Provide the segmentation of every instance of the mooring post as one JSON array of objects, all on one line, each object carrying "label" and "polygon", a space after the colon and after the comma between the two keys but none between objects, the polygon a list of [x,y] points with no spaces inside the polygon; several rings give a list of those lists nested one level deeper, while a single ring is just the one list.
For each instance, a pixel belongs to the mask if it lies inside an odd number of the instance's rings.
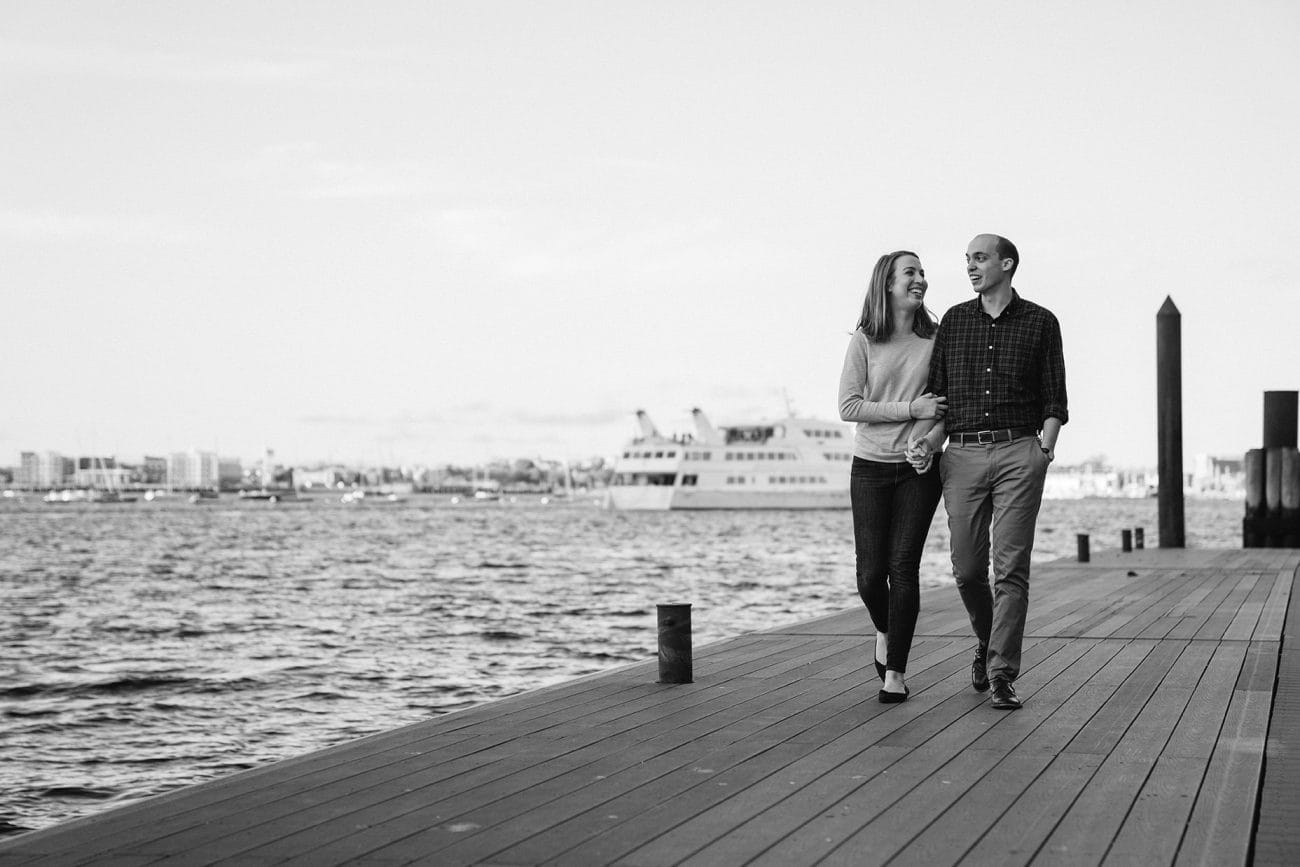
[{"label": "mooring post", "polygon": [[1181,394],[1181,316],[1171,297],[1167,297],[1157,315],[1157,374],[1159,547],[1164,548],[1185,548]]},{"label": "mooring post", "polygon": [[1077,542],[1078,562],[1090,562],[1090,540],[1088,534],[1077,534]]},{"label": "mooring post", "polygon": [[1123,529],[1121,532],[1121,547],[1123,552],[1130,552],[1133,550],[1132,531],[1128,529]]},{"label": "mooring post", "polygon": [[1133,543],[1135,549],[1140,550],[1144,549],[1144,527],[1136,527],[1134,530]]},{"label": "mooring post", "polygon": [[1297,435],[1298,401],[1300,401],[1300,391],[1264,391],[1264,409],[1263,426],[1263,448],[1293,448],[1297,446]]},{"label": "mooring post", "polygon": [[1299,529],[1296,525],[1297,515],[1295,506],[1288,506],[1285,499],[1295,500],[1292,477],[1296,470],[1296,459],[1293,454],[1297,445],[1297,412],[1300,395],[1297,391],[1265,391],[1264,396],[1263,435],[1263,449],[1265,453],[1264,484],[1264,499],[1257,525],[1262,524],[1264,528],[1262,545],[1294,547]]},{"label": "mooring post", "polygon": [[693,683],[691,628],[691,603],[686,603],[657,604],[659,683]]},{"label": "mooring post", "polygon": [[1282,452],[1280,492],[1281,518],[1283,527],[1281,544],[1285,547],[1297,547],[1300,543],[1300,452],[1295,448],[1285,448]]},{"label": "mooring post", "polygon": [[1265,517],[1264,504],[1266,481],[1266,450],[1261,448],[1247,450],[1244,459],[1245,491],[1245,517],[1243,523],[1243,547],[1248,548],[1266,547],[1266,543],[1261,527]]}]

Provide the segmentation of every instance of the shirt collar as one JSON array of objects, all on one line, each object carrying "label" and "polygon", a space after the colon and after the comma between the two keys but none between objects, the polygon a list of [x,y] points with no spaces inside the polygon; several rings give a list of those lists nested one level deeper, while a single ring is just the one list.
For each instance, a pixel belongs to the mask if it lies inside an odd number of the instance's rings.
[{"label": "shirt collar", "polygon": [[[1000,316],[1004,317],[1010,315],[1017,315],[1020,311],[1024,303],[1013,286],[1011,300]],[[982,307],[981,297],[977,295],[976,297],[967,302],[963,302],[960,306],[964,308],[968,314],[977,316],[985,314]]]}]

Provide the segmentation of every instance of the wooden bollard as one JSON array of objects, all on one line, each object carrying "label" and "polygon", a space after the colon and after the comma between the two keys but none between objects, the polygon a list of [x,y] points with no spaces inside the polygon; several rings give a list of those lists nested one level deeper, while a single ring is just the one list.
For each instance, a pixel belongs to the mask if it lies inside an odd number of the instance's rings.
[{"label": "wooden bollard", "polygon": [[658,648],[659,683],[693,683],[691,628],[691,604],[687,603],[657,604]]},{"label": "wooden bollard", "polygon": [[1248,516],[1255,516],[1260,512],[1263,506],[1265,497],[1266,459],[1266,450],[1262,448],[1257,448],[1246,451],[1244,459],[1245,489],[1246,512]]},{"label": "wooden bollard", "polygon": [[1271,447],[1266,449],[1265,472],[1265,486],[1264,493],[1265,507],[1270,515],[1276,515],[1280,513],[1281,507],[1281,494],[1283,470],[1283,455],[1286,450],[1282,447]]},{"label": "wooden bollard", "polygon": [[1266,459],[1268,454],[1264,448],[1255,448],[1247,451],[1244,456],[1245,496],[1245,518],[1243,522],[1243,547],[1248,548],[1266,547],[1266,541],[1261,525],[1265,515]]},{"label": "wooden bollard", "polygon": [[1280,493],[1280,501],[1282,528],[1280,543],[1285,547],[1296,547],[1300,542],[1300,452],[1295,448],[1288,447],[1282,449]]},{"label": "wooden bollard", "polygon": [[1123,552],[1132,552],[1132,531],[1128,529],[1123,529],[1121,532],[1121,547]]},{"label": "wooden bollard", "polygon": [[1136,527],[1134,530],[1134,534],[1133,538],[1134,548],[1140,550],[1144,549],[1144,528],[1140,527]]},{"label": "wooden bollard", "polygon": [[1078,562],[1090,562],[1090,542],[1088,534],[1077,534],[1077,540]]}]

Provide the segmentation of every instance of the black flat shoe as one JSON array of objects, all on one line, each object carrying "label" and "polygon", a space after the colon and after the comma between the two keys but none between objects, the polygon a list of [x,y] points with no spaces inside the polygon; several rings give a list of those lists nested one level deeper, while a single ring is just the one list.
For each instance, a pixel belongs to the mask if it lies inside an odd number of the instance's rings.
[{"label": "black flat shoe", "polygon": [[900,703],[906,701],[911,692],[906,686],[904,692],[900,693],[887,691],[882,689],[878,693],[878,698],[881,703]]}]

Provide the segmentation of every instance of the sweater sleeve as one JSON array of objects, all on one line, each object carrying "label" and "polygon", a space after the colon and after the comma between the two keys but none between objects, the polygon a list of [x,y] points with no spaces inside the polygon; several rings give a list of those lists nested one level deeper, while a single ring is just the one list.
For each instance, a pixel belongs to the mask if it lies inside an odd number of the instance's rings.
[{"label": "sweater sleeve", "polygon": [[852,336],[846,354],[839,387],[839,408],[841,420],[848,422],[896,422],[911,420],[910,401],[874,402],[865,399],[868,383],[868,344],[866,336],[859,330]]}]

